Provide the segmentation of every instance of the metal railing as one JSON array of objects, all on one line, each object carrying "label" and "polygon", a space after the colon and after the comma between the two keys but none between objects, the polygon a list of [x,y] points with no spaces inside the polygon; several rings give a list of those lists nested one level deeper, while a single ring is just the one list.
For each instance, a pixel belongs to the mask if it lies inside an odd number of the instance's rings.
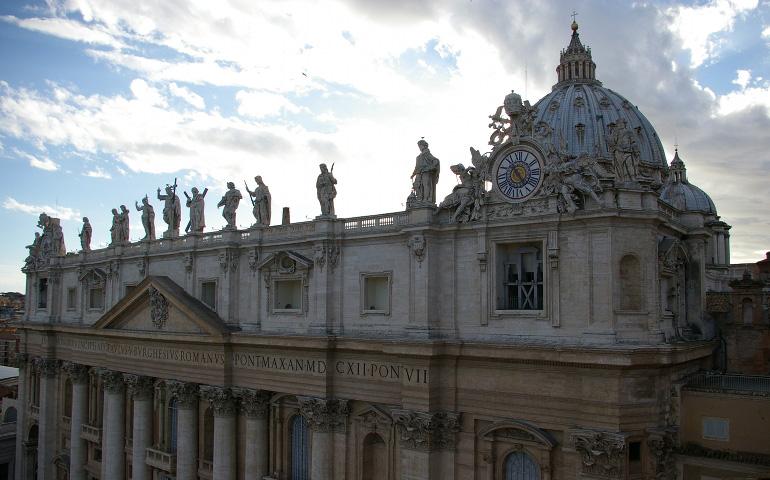
[{"label": "metal railing", "polygon": [[770,394],[770,376],[759,376],[728,374],[722,374],[707,372],[697,374],[686,381],[685,387],[689,389],[702,390],[711,390],[743,392],[759,394]]}]

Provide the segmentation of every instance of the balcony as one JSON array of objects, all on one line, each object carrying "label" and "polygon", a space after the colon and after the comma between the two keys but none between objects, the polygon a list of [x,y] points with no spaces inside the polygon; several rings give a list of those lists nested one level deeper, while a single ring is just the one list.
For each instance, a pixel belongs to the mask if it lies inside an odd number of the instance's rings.
[{"label": "balcony", "polygon": [[745,395],[770,396],[770,376],[759,376],[728,374],[722,375],[717,373],[706,372],[699,373],[687,380],[683,388],[692,391],[696,391],[718,393],[727,393]]},{"label": "balcony", "polygon": [[62,428],[67,429],[65,430],[70,430],[71,426],[71,417],[66,416],[62,416],[61,424]]},{"label": "balcony", "polygon": [[81,438],[89,442],[96,444],[101,444],[102,438],[102,429],[98,427],[91,426],[84,423],[81,428]]},{"label": "balcony", "polygon": [[177,455],[175,454],[165,452],[156,449],[148,448],[146,454],[145,463],[150,466],[166,472],[173,476],[176,472],[176,465]]},{"label": "balcony", "polygon": [[199,459],[198,460],[198,474],[199,478],[206,480],[213,480],[213,462],[209,460]]}]

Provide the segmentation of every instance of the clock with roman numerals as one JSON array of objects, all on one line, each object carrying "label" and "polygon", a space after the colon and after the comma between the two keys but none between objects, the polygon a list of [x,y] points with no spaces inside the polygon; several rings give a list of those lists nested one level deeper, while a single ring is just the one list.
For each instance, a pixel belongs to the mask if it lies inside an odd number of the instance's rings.
[{"label": "clock with roman numerals", "polygon": [[506,151],[495,161],[492,172],[493,174],[492,183],[496,193],[506,200],[512,203],[520,203],[532,197],[538,190],[543,182],[544,174],[543,170],[544,164],[541,156],[537,150],[521,143]]}]

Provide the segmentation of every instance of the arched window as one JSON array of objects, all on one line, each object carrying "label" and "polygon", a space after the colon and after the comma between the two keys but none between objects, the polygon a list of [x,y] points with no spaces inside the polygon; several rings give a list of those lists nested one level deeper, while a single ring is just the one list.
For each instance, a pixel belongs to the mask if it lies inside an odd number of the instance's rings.
[{"label": "arched window", "polygon": [[504,480],[539,480],[539,473],[537,465],[533,459],[527,454],[520,451],[512,453],[506,458],[504,468]]},{"label": "arched window", "polygon": [[643,286],[641,269],[639,261],[634,255],[626,255],[620,259],[619,268],[619,291],[620,299],[619,306],[621,310],[631,310],[638,311],[642,309],[642,298]]},{"label": "arched window", "polygon": [[175,397],[169,401],[168,406],[169,446],[169,452],[173,454],[177,454],[177,439],[178,417],[178,399]]},{"label": "arched window", "polygon": [[9,407],[6,411],[4,415],[3,421],[6,423],[10,423],[18,421],[17,420],[17,411],[15,407]]},{"label": "arched window", "polygon": [[291,453],[290,457],[291,461],[291,480],[309,480],[309,435],[307,421],[302,415],[295,415],[291,422]]},{"label": "arched window", "polygon": [[387,466],[387,451],[385,442],[381,436],[375,433],[370,433],[364,439],[363,445],[362,480],[386,480],[388,471]]}]

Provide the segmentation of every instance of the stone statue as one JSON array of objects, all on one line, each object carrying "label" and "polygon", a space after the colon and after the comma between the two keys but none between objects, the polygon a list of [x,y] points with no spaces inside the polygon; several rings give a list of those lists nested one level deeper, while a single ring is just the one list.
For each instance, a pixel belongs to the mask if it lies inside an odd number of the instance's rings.
[{"label": "stone statue", "polygon": [[92,236],[92,227],[87,217],[83,217],[83,228],[79,234],[81,245],[82,251],[90,251],[90,244]]},{"label": "stone statue", "polygon": [[199,190],[195,187],[191,188],[192,197],[185,192],[184,193],[187,198],[186,205],[189,209],[190,219],[185,229],[185,232],[202,233],[205,226],[205,203],[204,199],[207,193],[208,189],[204,189],[203,193],[199,193]]},{"label": "stone statue", "polygon": [[228,182],[227,185],[228,190],[217,205],[217,208],[224,207],[222,214],[227,222],[225,229],[236,229],[236,210],[242,197],[241,192],[235,188],[235,184],[232,182]]},{"label": "stone statue", "polygon": [[29,254],[25,261],[25,266],[21,269],[24,271],[33,270],[42,265],[42,261],[41,250],[40,248],[42,239],[39,232],[35,232],[35,238],[32,244],[25,247],[29,250]]},{"label": "stone statue", "polygon": [[603,209],[602,203],[596,192],[603,192],[599,180],[608,176],[607,172],[593,159],[584,151],[577,157],[564,162],[546,166],[545,170],[549,175],[549,182],[553,187],[552,191],[559,194],[559,211],[572,213],[576,211],[578,207],[573,197],[573,192],[578,191],[585,195],[590,197]]},{"label": "stone statue", "polygon": [[112,225],[110,229],[111,237],[111,241],[110,245],[116,245],[120,243],[121,229],[121,217],[116,208],[112,209],[113,220]]},{"label": "stone statue", "polygon": [[175,193],[176,183],[172,186],[168,184],[165,188],[165,194],[162,195],[159,187],[157,193],[157,198],[166,202],[163,209],[163,220],[168,226],[168,230],[164,233],[164,237],[178,236],[181,222],[181,205],[179,197]]},{"label": "stone statue", "polygon": [[149,203],[147,194],[142,200],[142,206],[140,206],[138,202],[135,202],[137,211],[142,211],[142,223],[145,233],[143,240],[156,240],[154,223],[155,217],[154,208]]},{"label": "stone statue", "polygon": [[[529,101],[522,101],[521,96],[513,91],[504,98],[504,105],[500,106],[493,115],[488,116],[493,121],[488,125],[495,130],[490,137],[489,145],[499,145],[508,140],[517,145],[521,137],[527,136],[531,136],[533,132],[533,123],[537,115],[537,108],[530,105]],[[504,109],[508,119],[501,116]]]},{"label": "stone statue", "polygon": [[63,232],[58,218],[51,217],[44,213],[39,216],[38,226],[43,230],[40,243],[40,253],[42,259],[46,264],[51,256],[64,255],[65,251]]},{"label": "stone statue", "polygon": [[328,171],[326,164],[323,163],[319,165],[321,173],[319,175],[316,183],[317,195],[321,208],[321,217],[335,217],[334,204],[334,199],[337,193],[335,185],[337,182],[333,175],[333,164],[332,167],[332,171]]},{"label": "stone statue", "polygon": [[438,207],[449,209],[456,208],[450,217],[450,222],[475,221],[480,217],[484,194],[484,182],[476,168],[472,166],[466,168],[463,164],[459,164],[449,167],[460,179],[461,183],[455,186],[452,193],[447,196]]},{"label": "stone statue", "polygon": [[639,148],[634,138],[632,131],[628,129],[625,119],[620,118],[615,122],[615,127],[609,135],[605,135],[609,150],[613,157],[613,161],[615,169],[616,181],[623,183],[636,182],[638,178]]},{"label": "stone statue", "polygon": [[121,205],[120,222],[120,239],[122,243],[129,243],[129,211],[125,205]]},{"label": "stone statue", "polygon": [[417,142],[418,147],[421,153],[416,157],[416,165],[412,175],[414,189],[418,205],[435,205],[436,200],[435,195],[435,187],[439,180],[440,166],[439,159],[432,155],[428,147],[428,142],[423,139]]},{"label": "stone statue", "polygon": [[254,178],[257,184],[257,188],[253,192],[249,190],[247,184],[246,187],[247,191],[252,198],[253,196],[253,214],[258,225],[270,226],[271,210],[271,196],[268,187],[262,182],[262,177],[258,175]]}]

